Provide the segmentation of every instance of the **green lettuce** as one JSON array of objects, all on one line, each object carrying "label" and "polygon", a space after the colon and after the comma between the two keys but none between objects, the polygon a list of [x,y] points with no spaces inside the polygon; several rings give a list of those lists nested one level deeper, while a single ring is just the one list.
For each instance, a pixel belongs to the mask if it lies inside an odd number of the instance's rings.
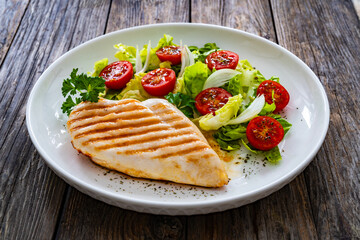
[{"label": "green lettuce", "polygon": [[188,47],[192,54],[193,54],[195,62],[199,61],[205,63],[205,60],[208,55],[213,52],[219,50],[219,47],[214,43],[206,43],[203,48],[199,48],[195,46],[190,46]]},{"label": "green lettuce", "polygon": [[129,61],[134,67],[136,63],[136,48],[132,46],[128,46],[120,43],[113,46],[117,49],[119,50],[115,53],[115,57],[120,61]]},{"label": "green lettuce", "polygon": [[100,60],[96,62],[95,61],[94,68],[94,72],[90,73],[87,74],[93,77],[98,77],[100,73],[108,64],[108,58],[105,58]]},{"label": "green lettuce", "polygon": [[215,115],[211,114],[208,114],[202,117],[199,121],[200,128],[207,131],[210,130],[216,130],[223,126],[225,126],[229,121],[231,119],[236,116],[238,112],[243,99],[241,95],[235,95],[237,96],[230,97],[227,103],[221,108],[216,111],[215,110]]},{"label": "green lettuce", "polygon": [[229,125],[221,127],[213,136],[218,143],[221,149],[228,151],[235,150],[240,148],[240,145],[239,140],[245,138],[246,138],[246,125],[242,124],[238,124],[236,125]]},{"label": "green lettuce", "polygon": [[125,88],[120,92],[111,90],[106,93],[105,98],[109,99],[118,100],[130,98],[132,99],[136,99],[140,101],[143,101],[147,99],[152,98],[152,96],[146,92],[142,86],[141,81],[142,77],[147,74],[143,73],[141,74],[135,75],[135,78],[130,80],[127,84]]},{"label": "green lettuce", "polygon": [[266,115],[273,118],[279,122],[282,126],[284,130],[284,135],[289,131],[292,126],[292,124],[288,122],[288,121],[281,117],[281,115],[275,114],[268,114],[270,115]]},{"label": "green lettuce", "polygon": [[185,93],[190,96],[194,99],[202,90],[204,84],[210,73],[210,71],[205,63],[197,62],[196,63],[192,65],[185,68],[185,71],[183,77]]},{"label": "green lettuce", "polygon": [[282,156],[281,155],[280,150],[277,146],[267,151],[258,150],[253,147],[246,141],[242,140],[243,145],[250,151],[256,154],[263,154],[269,162],[276,164],[277,163],[282,160]]}]

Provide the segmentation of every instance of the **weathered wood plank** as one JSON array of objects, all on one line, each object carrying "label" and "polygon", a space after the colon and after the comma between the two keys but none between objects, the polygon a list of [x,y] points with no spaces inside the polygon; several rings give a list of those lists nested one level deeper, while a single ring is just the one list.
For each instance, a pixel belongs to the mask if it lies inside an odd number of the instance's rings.
[{"label": "weathered wood plank", "polygon": [[[71,188],[62,219],[58,231],[57,238],[62,239],[74,239],[80,236],[84,239],[182,239],[185,237],[186,225],[186,217],[153,216],[155,215],[138,213],[114,207],[90,198],[76,190]],[[110,32],[128,27],[146,24],[164,22],[188,22],[189,10],[188,2],[184,0],[180,1],[175,0],[171,1],[162,0],[160,1],[112,1],[106,32]],[[85,221],[87,224],[86,229],[72,227],[82,225]]]},{"label": "weathered wood plank", "polygon": [[0,2],[0,22],[1,26],[0,37],[0,67],[8,50],[13,40],[15,34],[21,21],[22,17],[27,6],[30,0],[23,1],[25,0],[10,1],[12,0],[5,0]]},{"label": "weathered wood plank", "polygon": [[305,177],[310,199],[310,203],[319,237],[323,239],[355,239],[360,238],[360,162],[359,158],[360,152],[359,104],[360,54],[360,22],[350,1],[292,1],[271,1],[273,8],[276,27],[278,35],[279,43],[297,55],[307,63],[319,77],[327,92],[330,104],[331,113],[329,130],[323,146],[315,159],[305,172]]},{"label": "weathered wood plank", "polygon": [[65,190],[66,184],[52,173],[34,148],[29,138],[25,124],[25,111],[27,97],[33,85],[40,75],[51,62],[72,47],[77,45],[104,32],[110,1],[94,4],[83,1],[50,1],[34,0],[29,5],[25,13],[18,31],[7,54],[0,71],[0,79],[4,79],[0,84],[0,164],[1,174],[0,189],[1,193],[0,210],[1,227],[0,232],[0,239],[49,239],[53,236]]},{"label": "weathered wood plank", "polygon": [[[91,198],[71,188],[69,195],[69,202],[66,207],[57,238],[60,239],[77,239],[81,236],[81,239],[183,239],[185,235],[185,227],[183,223],[186,222],[185,217],[179,217],[157,216],[149,214],[144,214],[117,208]],[[85,226],[83,227],[73,227],[75,226]]]},{"label": "weathered wood plank", "polygon": [[171,22],[189,22],[189,5],[188,1],[183,0],[179,1],[171,0],[172,1],[160,0],[147,0],[149,1],[137,0],[134,1],[130,0],[114,0],[112,3],[106,31],[106,33],[125,28],[148,24],[162,23]]},{"label": "weathered wood plank", "polygon": [[267,1],[255,0],[257,1],[238,1],[234,0],[226,1],[210,1],[192,0],[191,9],[191,21],[195,23],[205,23],[231,27],[237,29],[246,31],[263,37],[275,42],[276,40],[276,36],[274,30],[270,6]]}]

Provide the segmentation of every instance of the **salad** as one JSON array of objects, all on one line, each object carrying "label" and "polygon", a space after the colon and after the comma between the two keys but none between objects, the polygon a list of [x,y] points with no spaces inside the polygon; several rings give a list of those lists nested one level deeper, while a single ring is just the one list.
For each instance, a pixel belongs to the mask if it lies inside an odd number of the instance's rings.
[{"label": "salad", "polygon": [[204,132],[211,134],[222,150],[231,152],[240,149],[242,145],[253,153],[264,155],[269,162],[276,163],[282,159],[278,146],[292,125],[278,114],[285,108],[290,98],[288,91],[279,82],[279,78],[275,77],[267,79],[245,59],[241,61],[237,53],[222,49],[214,43],[208,43],[201,47],[175,44],[171,36],[164,34],[155,47],[151,47],[151,41],[140,50],[138,47],[125,45],[120,43],[115,45],[117,61],[110,63],[107,57],[94,63],[94,72],[78,74],[78,69],[74,69],[69,78],[64,80],[62,88],[62,94],[66,99],[62,106],[62,112],[69,114],[76,105],[83,101],[97,102],[100,97],[113,100],[118,100],[130,98],[142,101],[154,97],[166,99],[180,110]]}]

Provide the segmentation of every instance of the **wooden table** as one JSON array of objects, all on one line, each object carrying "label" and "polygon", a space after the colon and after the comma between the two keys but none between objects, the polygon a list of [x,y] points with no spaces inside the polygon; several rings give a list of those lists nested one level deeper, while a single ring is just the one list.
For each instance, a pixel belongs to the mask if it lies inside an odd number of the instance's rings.
[{"label": "wooden table", "polygon": [[[351,0],[286,0],[222,1],[174,0],[170,1],[70,0],[1,0],[0,5],[0,162],[1,175],[0,188],[0,239],[178,239],[360,239],[360,133],[359,129],[360,107],[360,24]],[[161,22],[198,22],[216,24],[243,30],[262,36],[288,49],[308,64],[319,78],[328,95],[331,111],[330,126],[325,142],[311,164],[297,178],[277,192],[264,199],[236,209],[206,215],[190,216],[159,216],[134,212],[114,207],[88,197],[65,183],[50,170],[32,144],[27,131],[25,121],[26,102],[33,85],[48,66],[68,50],[92,38],[120,29],[140,25]]]}]

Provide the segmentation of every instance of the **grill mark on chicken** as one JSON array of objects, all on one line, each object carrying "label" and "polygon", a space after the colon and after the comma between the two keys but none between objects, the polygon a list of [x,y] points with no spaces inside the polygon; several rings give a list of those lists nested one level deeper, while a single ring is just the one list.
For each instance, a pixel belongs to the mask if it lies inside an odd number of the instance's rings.
[{"label": "grill mark on chicken", "polygon": [[[101,101],[99,104],[88,104],[79,108],[75,109],[72,113],[73,114],[78,113],[84,111],[97,110],[101,110],[118,106],[121,106],[125,104],[126,103],[118,104],[120,103],[111,104],[107,104],[101,105]],[[127,104],[129,104],[128,102]]]},{"label": "grill mark on chicken", "polygon": [[127,128],[132,127],[140,127],[158,124],[162,123],[161,122],[158,118],[146,118],[148,119],[144,119],[140,122],[133,122],[123,123],[122,125],[108,126],[100,126],[95,129],[90,130],[79,133],[74,135],[74,139],[76,139],[87,136],[92,134],[99,133],[105,133],[109,131]]},{"label": "grill mark on chicken", "polygon": [[191,125],[189,123],[181,121],[177,122],[175,122],[171,124],[171,128],[172,127],[176,129],[182,128],[191,127]]},{"label": "grill mark on chicken", "polygon": [[[119,110],[118,108],[113,109],[107,108],[103,108],[104,111],[103,112],[97,111],[96,113],[92,112],[95,110],[91,109],[85,113],[87,114],[85,114],[79,117],[77,117],[73,119],[68,122],[70,124],[72,124],[79,121],[95,117],[93,116],[105,116],[113,113],[116,114],[127,113],[135,111],[139,111],[147,109],[146,107],[140,106],[133,106],[129,104],[126,104],[130,106],[130,108],[126,108],[129,106],[123,105],[118,105],[122,107],[123,108]],[[82,111],[89,110],[84,108]]]},{"label": "grill mark on chicken", "polygon": [[177,121],[181,121],[184,119],[180,116],[170,116],[166,118],[162,117],[161,118],[162,121],[166,123],[171,124],[173,122]]},{"label": "grill mark on chicken", "polygon": [[155,125],[155,127],[150,129],[145,129],[144,131],[129,133],[119,133],[115,135],[111,136],[100,137],[92,138],[86,141],[82,142],[82,145],[86,146],[87,145],[91,143],[94,143],[109,140],[114,140],[120,138],[125,138],[138,136],[145,135],[149,133],[154,133],[166,130],[170,129],[169,128],[169,127],[165,125]]},{"label": "grill mark on chicken", "polygon": [[103,120],[103,118],[97,119],[87,123],[70,128],[71,131],[75,131],[81,128],[82,128],[98,124],[99,123],[115,123],[122,120],[133,120],[142,118],[146,117],[150,117],[154,115],[153,114],[149,112],[133,112],[130,114],[128,114],[125,116],[118,115],[114,114],[114,115],[111,119]]},{"label": "grill mark on chicken", "polygon": [[177,137],[184,134],[190,134],[193,132],[189,129],[185,129],[185,131],[179,132],[181,131],[171,132],[165,132],[163,136],[159,135],[161,134],[147,136],[140,139],[135,139],[122,142],[118,142],[109,144],[93,148],[96,150],[107,150],[113,148],[126,147],[131,145],[148,143],[151,142],[156,142],[167,139]]},{"label": "grill mark on chicken", "polygon": [[170,143],[166,143],[159,145],[155,147],[146,148],[142,149],[130,150],[120,151],[116,153],[119,154],[125,154],[129,155],[142,153],[145,152],[153,152],[161,148],[172,147],[178,146],[178,145],[182,144],[186,144],[191,143],[200,142],[199,139],[195,138],[190,138],[186,139],[181,139],[178,141]]},{"label": "grill mark on chicken", "polygon": [[204,146],[202,143],[202,145],[198,145],[191,147],[190,148],[179,151],[172,152],[170,153],[159,155],[152,157],[154,159],[162,159],[171,157],[179,155],[185,155],[190,153],[193,154],[193,153],[205,150],[208,150],[209,148],[208,146]]}]

